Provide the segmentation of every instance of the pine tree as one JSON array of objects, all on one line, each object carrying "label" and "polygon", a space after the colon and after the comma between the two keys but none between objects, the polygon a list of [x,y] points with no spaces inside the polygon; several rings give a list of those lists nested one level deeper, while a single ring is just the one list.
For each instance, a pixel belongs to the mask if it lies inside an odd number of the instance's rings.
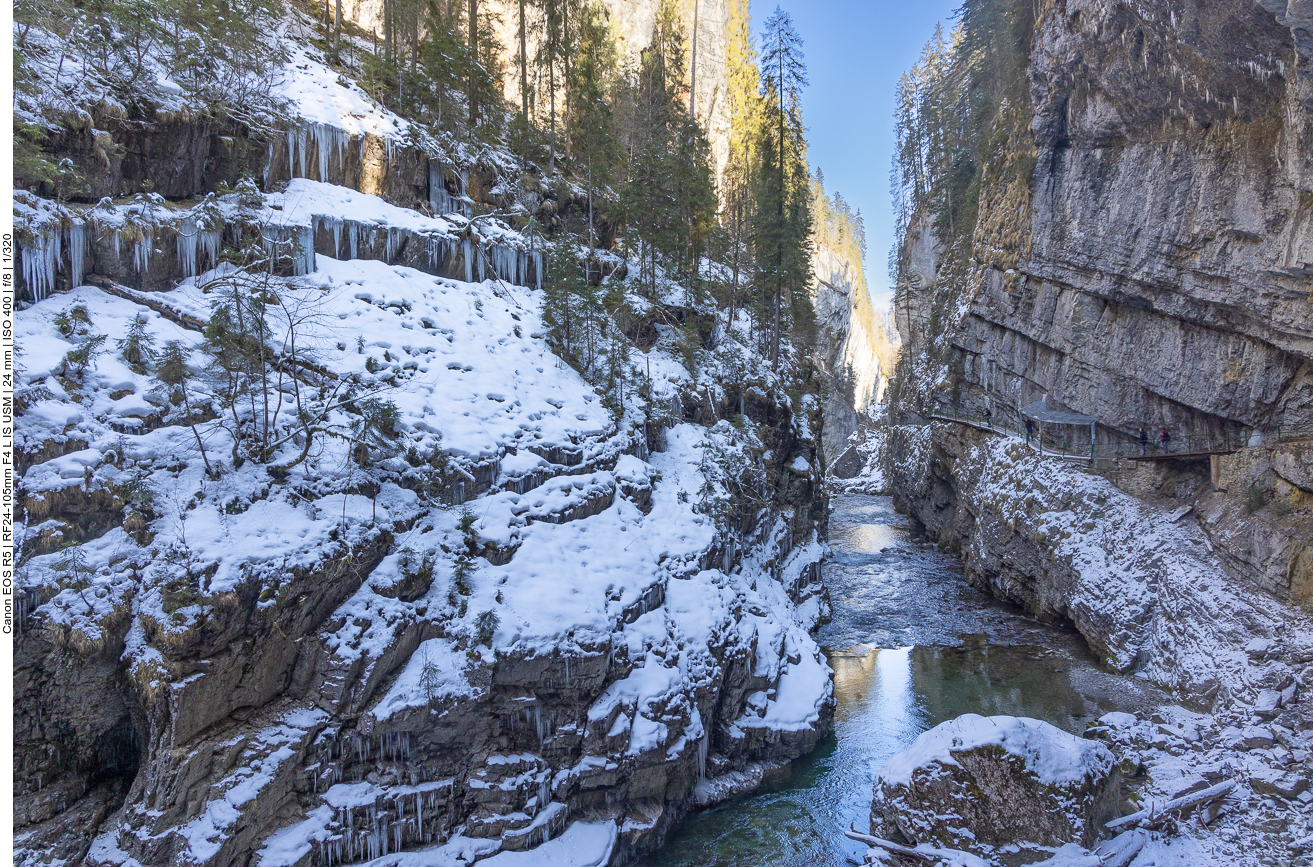
[{"label": "pine tree", "polygon": [[767,291],[766,310],[770,360],[778,367],[782,334],[789,316],[793,328],[805,332],[813,320],[809,296],[811,280],[810,251],[811,224],[809,179],[806,169],[801,93],[807,82],[801,39],[787,14],[778,7],[766,22],[762,35],[762,76],[763,122],[758,126],[759,179],[756,193],[753,239],[758,266]]},{"label": "pine tree", "polygon": [[751,215],[752,163],[752,149],[760,110],[760,78],[751,26],[749,0],[730,0],[726,54],[726,74],[730,121],[729,154],[724,176],[720,185],[725,223],[730,236],[731,252],[731,283],[728,300],[727,321],[730,326],[734,324],[741,299],[740,287],[748,262],[744,254],[748,223]]},{"label": "pine tree", "polygon": [[590,284],[585,273],[581,268],[574,242],[562,233],[549,247],[543,286],[543,320],[552,330],[566,357],[578,360],[578,348],[582,345],[590,351],[583,361],[586,367],[591,365],[595,321],[601,312],[599,289]]},{"label": "pine tree", "polygon": [[571,134],[574,150],[583,162],[587,180],[588,202],[588,233],[590,249],[595,246],[593,201],[595,188],[612,183],[615,165],[620,155],[619,143],[614,131],[616,121],[611,102],[619,66],[619,53],[606,8],[599,2],[590,2],[581,9],[571,105]]}]

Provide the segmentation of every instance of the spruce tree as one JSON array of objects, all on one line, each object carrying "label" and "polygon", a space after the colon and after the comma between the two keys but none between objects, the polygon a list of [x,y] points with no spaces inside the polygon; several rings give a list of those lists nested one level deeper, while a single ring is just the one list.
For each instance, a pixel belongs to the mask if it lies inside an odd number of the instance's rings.
[{"label": "spruce tree", "polygon": [[615,114],[611,103],[619,66],[619,51],[612,32],[606,7],[599,2],[590,2],[580,9],[578,43],[573,73],[574,85],[571,101],[571,134],[574,149],[586,174],[588,197],[589,248],[595,247],[593,202],[595,188],[611,184],[615,165],[620,155],[619,143],[615,133]]},{"label": "spruce tree", "polygon": [[778,366],[781,336],[787,325],[800,330],[809,329],[813,316],[810,304],[811,271],[810,256],[811,217],[809,180],[805,162],[805,140],[802,120],[801,93],[807,82],[801,39],[787,14],[778,7],[766,22],[762,35],[762,122],[758,128],[759,166],[753,230],[754,248],[766,295],[764,312],[769,338],[768,352],[773,365]]}]

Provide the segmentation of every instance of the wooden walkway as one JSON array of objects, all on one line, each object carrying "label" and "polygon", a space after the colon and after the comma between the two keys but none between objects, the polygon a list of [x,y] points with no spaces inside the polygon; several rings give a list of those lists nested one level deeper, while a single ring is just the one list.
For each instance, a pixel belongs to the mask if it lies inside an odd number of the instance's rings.
[{"label": "wooden walkway", "polygon": [[[1268,429],[1246,429],[1226,437],[1184,437],[1172,441],[1165,452],[1157,443],[1149,443],[1147,452],[1141,452],[1139,442],[1098,443],[1092,449],[1060,450],[1042,446],[1038,436],[1027,437],[1023,430],[978,417],[941,409],[923,414],[925,418],[959,424],[999,435],[1023,439],[1029,448],[1044,456],[1078,461],[1119,460],[1146,462],[1199,459],[1235,453],[1256,445],[1267,445],[1292,439],[1313,437],[1313,426],[1278,426]],[[1180,451],[1170,450],[1173,446]]]},{"label": "wooden walkway", "polygon": [[1129,454],[1124,456],[1126,460],[1137,461],[1158,461],[1199,458],[1225,454],[1231,454],[1240,450],[1240,445],[1204,450],[1196,450],[1184,452],[1151,452],[1144,454]]}]

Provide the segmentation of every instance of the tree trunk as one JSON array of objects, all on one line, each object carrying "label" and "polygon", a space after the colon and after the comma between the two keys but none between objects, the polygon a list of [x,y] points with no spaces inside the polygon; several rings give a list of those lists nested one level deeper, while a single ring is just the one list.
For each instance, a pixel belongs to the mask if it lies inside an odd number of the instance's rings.
[{"label": "tree trunk", "polygon": [[785,157],[785,112],[783,78],[783,52],[780,52],[778,62],[778,112],[779,199],[777,205],[777,230],[780,234],[777,243],[776,257],[777,261],[776,274],[776,288],[774,300],[774,315],[771,359],[773,368],[778,369],[779,350],[781,325],[781,297],[783,290],[783,243],[786,188]]},{"label": "tree trunk", "polygon": [[468,0],[470,62],[471,62],[468,91],[469,107],[469,124],[472,132],[477,122],[478,112],[478,104],[476,84],[477,68],[479,63],[478,38],[478,0]]},{"label": "tree trunk", "polygon": [[562,13],[562,50],[565,98],[563,109],[563,125],[564,153],[567,158],[571,157],[570,124],[571,79],[570,66],[569,24],[568,18],[569,0],[564,0],[561,5]]},{"label": "tree trunk", "polygon": [[550,31],[551,25],[549,20],[547,37],[548,41],[549,102],[550,147],[549,152],[549,174],[555,170],[556,138],[555,95],[554,64],[555,45]]},{"label": "tree trunk", "polygon": [[690,92],[689,105],[689,121],[691,125],[696,119],[695,109],[696,89],[697,48],[698,40],[698,1],[694,0],[693,13],[692,45],[691,56]]},{"label": "tree trunk", "polygon": [[527,69],[526,22],[525,0],[519,0],[518,8],[519,18],[520,79],[521,101],[521,122],[526,132],[528,128],[528,102]]}]

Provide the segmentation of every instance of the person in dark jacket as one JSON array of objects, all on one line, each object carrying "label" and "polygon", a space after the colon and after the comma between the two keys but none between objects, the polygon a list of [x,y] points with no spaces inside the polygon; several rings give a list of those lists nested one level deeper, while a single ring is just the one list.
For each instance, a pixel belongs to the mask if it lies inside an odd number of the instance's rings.
[{"label": "person in dark jacket", "polygon": [[1148,438],[1146,430],[1142,427],[1140,427],[1138,433],[1138,440],[1141,447],[1142,455],[1147,455]]},{"label": "person in dark jacket", "polygon": [[1034,422],[1030,419],[1026,419],[1025,423],[1026,437],[1027,443],[1029,443],[1034,433]]},{"label": "person in dark jacket", "polygon": [[1159,437],[1159,443],[1163,450],[1165,452],[1169,451],[1171,437],[1167,429],[1165,427],[1161,429]]}]

